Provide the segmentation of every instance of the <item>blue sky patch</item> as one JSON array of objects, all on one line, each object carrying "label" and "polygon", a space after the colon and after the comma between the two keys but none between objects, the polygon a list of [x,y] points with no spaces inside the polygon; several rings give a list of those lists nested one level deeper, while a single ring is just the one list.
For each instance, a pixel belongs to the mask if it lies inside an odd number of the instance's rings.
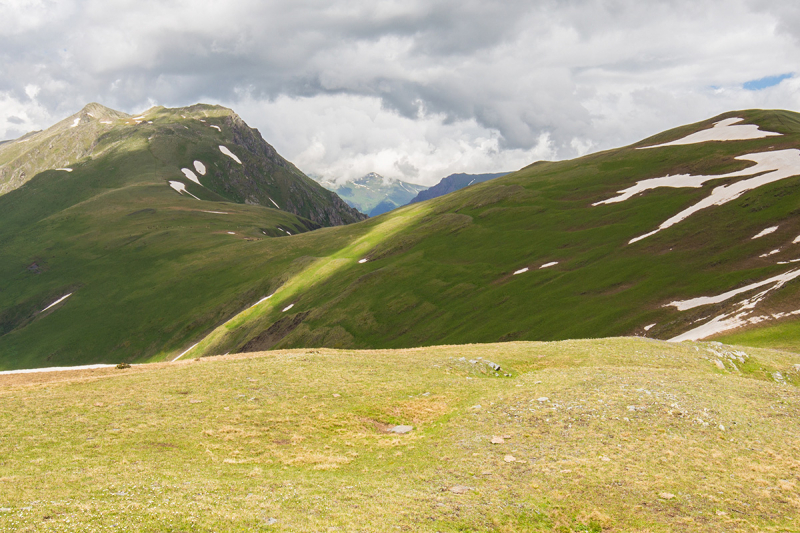
[{"label": "blue sky patch", "polygon": [[779,75],[769,76],[755,80],[748,81],[743,84],[743,88],[747,90],[756,91],[764,89],[778,84],[785,79],[791,78],[795,75],[792,73],[788,73]]}]

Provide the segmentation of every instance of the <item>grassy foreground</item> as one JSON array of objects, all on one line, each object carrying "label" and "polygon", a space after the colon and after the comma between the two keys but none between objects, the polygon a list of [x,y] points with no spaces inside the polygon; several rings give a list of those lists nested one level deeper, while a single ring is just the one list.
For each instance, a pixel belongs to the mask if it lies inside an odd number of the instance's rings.
[{"label": "grassy foreground", "polygon": [[[522,342],[377,351],[289,350],[90,371],[0,376],[0,531],[648,531],[800,531],[800,390],[800,356],[788,353],[707,343],[676,344],[627,338],[544,343]],[[397,424],[414,425],[412,432],[398,435],[386,431]],[[501,364],[502,372],[493,372],[485,360]]]}]

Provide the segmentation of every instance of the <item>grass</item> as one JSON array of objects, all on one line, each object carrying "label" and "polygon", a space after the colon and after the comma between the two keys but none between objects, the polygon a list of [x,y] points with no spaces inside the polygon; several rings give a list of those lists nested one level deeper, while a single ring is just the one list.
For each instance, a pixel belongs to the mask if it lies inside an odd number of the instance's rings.
[{"label": "grass", "polygon": [[[643,339],[604,339],[547,343],[522,342],[377,351],[290,350],[91,371],[0,376],[0,531],[391,531],[797,531],[800,512],[797,417],[800,413],[798,355],[707,343],[671,344]],[[413,432],[398,436],[385,430],[396,424],[414,425]],[[501,364],[502,372],[492,372],[478,357]],[[503,444],[491,444],[492,436],[504,436]]]}]

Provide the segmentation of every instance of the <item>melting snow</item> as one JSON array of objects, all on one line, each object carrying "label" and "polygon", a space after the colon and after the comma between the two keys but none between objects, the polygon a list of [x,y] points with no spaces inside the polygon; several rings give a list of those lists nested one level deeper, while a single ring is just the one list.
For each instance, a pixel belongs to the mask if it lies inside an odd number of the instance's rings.
[{"label": "melting snow", "polygon": [[280,209],[280,208],[276,202],[270,197],[268,197],[270,201],[274,204],[276,208]]},{"label": "melting snow", "polygon": [[110,121],[100,121],[101,124],[105,124],[109,125],[113,123]]},{"label": "melting snow", "polygon": [[235,235],[235,232],[232,232],[231,231],[227,232],[229,235]]},{"label": "melting snow", "polygon": [[49,309],[62,302],[71,296],[74,293],[70,293],[55,301],[40,311],[41,312],[43,312]]},{"label": "melting snow", "polygon": [[242,164],[241,160],[233,153],[226,147],[224,145],[220,145],[219,148],[222,153],[228,156],[238,163]]},{"label": "melting snow", "polygon": [[221,132],[221,128],[219,126],[215,125],[210,125],[211,128],[214,128]]},{"label": "melting snow", "polygon": [[267,300],[271,298],[275,293],[273,293],[261,299],[252,305],[251,308],[256,306]]},{"label": "melting snow", "polygon": [[743,287],[726,292],[716,296],[706,297],[699,297],[683,301],[678,301],[670,302],[667,306],[675,306],[679,311],[683,311],[704,305],[720,303],[742,293],[767,285],[774,284],[769,290],[777,289],[786,283],[800,276],[800,268]]},{"label": "melting snow", "polygon": [[707,176],[703,175],[694,176],[686,175],[669,176],[641,181],[626,190],[618,191],[621,195],[593,204],[598,205],[624,201],[641,192],[662,187],[701,187],[706,181],[759,174],[758,176],[714,188],[709,196],[665,221],[655,230],[630,240],[629,244],[634,243],[682,221],[698,211],[714,205],[722,205],[739,197],[744,193],[762,186],[800,174],[800,150],[794,149],[755,153],[736,157],[737,160],[754,161],[756,164],[742,170],[725,174]]},{"label": "melting snow", "polygon": [[186,168],[182,168],[181,170],[188,179],[198,184],[198,185],[202,185],[196,175],[190,169]]},{"label": "melting snow", "polygon": [[74,169],[67,167],[63,167],[65,168],[57,168],[54,170],[61,171],[72,172],[73,170]]},{"label": "melting snow", "polygon": [[657,323],[654,323],[644,327],[644,331],[648,331],[653,328],[656,324]]},{"label": "melting snow", "polygon": [[195,169],[199,174],[204,176],[206,173],[206,168],[204,164],[200,161],[196,160],[193,164]]},{"label": "melting snow", "polygon": [[557,260],[556,262],[549,262],[539,267],[541,269],[550,267],[554,266],[558,264]]},{"label": "melting snow", "polygon": [[214,214],[222,214],[224,215],[231,214],[227,212],[215,211],[202,210],[201,212],[209,213]]},{"label": "melting snow", "polygon": [[792,264],[790,263],[800,262],[800,259],[792,259],[794,260],[784,261],[780,261],[776,263],[780,265]]},{"label": "melting snow", "polygon": [[647,149],[660,147],[692,144],[713,141],[724,141],[757,139],[772,136],[780,136],[780,133],[764,131],[760,130],[758,125],[753,124],[737,125],[733,125],[745,119],[733,117],[714,123],[712,128],[699,131],[677,140],[662,144],[639,148],[640,149]]},{"label": "melting snow", "polygon": [[792,244],[795,244],[800,243],[800,236],[796,237],[792,242]]},{"label": "melting snow", "polygon": [[195,348],[199,343],[196,343],[196,344],[192,346],[188,349],[182,353],[172,360],[172,362],[174,362],[181,358]]},{"label": "melting snow", "polygon": [[760,232],[752,237],[751,240],[753,240],[775,232],[778,228],[778,226],[774,226],[765,229]]},{"label": "melting snow", "polygon": [[513,275],[517,275],[523,273],[528,272],[529,268],[528,267],[524,267],[526,268],[523,268],[514,272]]},{"label": "melting snow", "polygon": [[359,265],[360,264],[366,263],[368,260],[369,259],[363,258],[358,261]]},{"label": "melting snow", "polygon": [[70,128],[74,128],[78,126],[80,121],[80,117],[76,117],[78,118],[75,118],[73,123],[70,127]]},{"label": "melting snow", "polygon": [[284,312],[285,312],[291,309],[294,305],[295,304],[290,304],[281,311]]},{"label": "melting snow", "polygon": [[763,258],[779,253],[780,251],[780,249],[776,249],[769,252],[768,253],[762,254],[758,257]]},{"label": "melting snow", "polygon": [[68,367],[53,367],[43,368],[25,369],[5,371],[0,371],[0,375],[21,374],[31,373],[48,372],[94,369],[107,368],[111,368],[117,366],[110,364],[94,364],[92,365],[87,365]]},{"label": "melting snow", "polygon": [[200,200],[187,190],[185,184],[181,182],[177,181],[169,181],[169,185],[175,190],[181,194],[186,193],[198,200]]}]

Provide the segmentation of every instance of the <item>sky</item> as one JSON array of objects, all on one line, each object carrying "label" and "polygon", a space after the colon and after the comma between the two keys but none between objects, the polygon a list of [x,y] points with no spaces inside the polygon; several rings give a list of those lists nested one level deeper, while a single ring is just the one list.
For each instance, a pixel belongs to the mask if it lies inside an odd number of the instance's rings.
[{"label": "sky", "polygon": [[709,118],[726,111],[751,108],[800,109],[800,2],[785,0],[502,0],[226,0],[0,0],[0,140],[47,127],[94,102],[135,114],[155,105],[178,107],[201,102],[230,106],[284,156],[308,174],[339,181],[373,173],[431,186],[448,174],[512,171],[538,160],[565,159],[629,144],[669,128]]}]

